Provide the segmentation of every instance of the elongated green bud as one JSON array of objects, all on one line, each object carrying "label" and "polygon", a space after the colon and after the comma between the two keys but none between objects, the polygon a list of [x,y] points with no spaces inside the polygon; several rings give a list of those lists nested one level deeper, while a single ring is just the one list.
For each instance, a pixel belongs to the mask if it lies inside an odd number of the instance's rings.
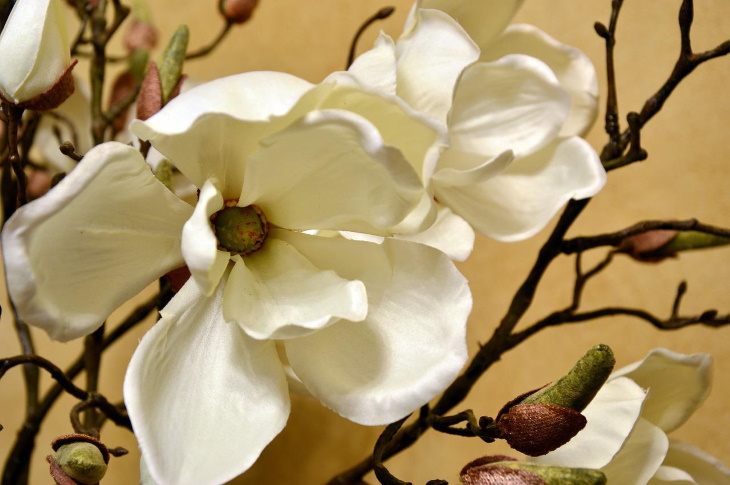
[{"label": "elongated green bud", "polygon": [[174,192],[173,181],[173,166],[171,162],[166,159],[162,159],[157,166],[155,173],[155,177],[172,192]]},{"label": "elongated green bud", "polygon": [[580,412],[589,404],[606,381],[614,368],[615,360],[612,350],[607,345],[599,344],[588,351],[575,365],[569,372],[557,381],[524,398],[519,404],[534,404],[541,403],[564,407]]},{"label": "elongated green bud", "polygon": [[534,463],[513,461],[507,461],[494,463],[493,466],[502,466],[511,469],[527,471],[535,475],[544,481],[549,485],[605,485],[607,482],[605,475],[599,470],[581,468],[573,468],[544,465]]},{"label": "elongated green bud", "polygon": [[682,231],[677,233],[673,239],[656,251],[659,252],[671,254],[683,251],[701,249],[726,245],[730,245],[730,238],[694,231]]},{"label": "elongated green bud", "polygon": [[168,102],[181,77],[185,57],[189,38],[189,31],[187,25],[180,25],[171,38],[163,53],[159,68],[163,99],[163,105]]},{"label": "elongated green bud", "polygon": [[465,485],[503,485],[507,484],[518,485],[605,485],[608,481],[601,471],[590,469],[563,467],[518,461],[508,456],[500,455],[492,455],[479,458],[469,463],[461,470],[460,475],[461,482]]}]

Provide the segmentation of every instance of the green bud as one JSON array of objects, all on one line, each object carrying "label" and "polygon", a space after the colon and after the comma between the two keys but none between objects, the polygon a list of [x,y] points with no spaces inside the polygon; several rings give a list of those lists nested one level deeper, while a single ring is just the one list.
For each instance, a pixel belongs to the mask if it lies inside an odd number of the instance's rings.
[{"label": "green bud", "polygon": [[522,400],[519,404],[534,404],[541,403],[564,407],[580,412],[588,405],[606,381],[611,373],[615,364],[615,360],[612,350],[607,345],[599,344],[590,349],[575,365],[568,373],[557,381],[541,389]]},{"label": "green bud", "polygon": [[222,249],[244,255],[252,253],[262,246],[268,232],[268,225],[262,212],[255,206],[238,207],[238,206],[224,208],[219,211],[211,218],[216,236]]},{"label": "green bud", "polygon": [[104,476],[107,469],[107,465],[101,452],[97,446],[88,442],[74,442],[60,446],[56,452],[54,459],[66,475],[80,483],[87,485],[92,485],[98,483]]},{"label": "green bud", "polygon": [[129,71],[137,82],[141,82],[144,78],[149,58],[149,51],[146,49],[134,49],[131,53],[129,60]]},{"label": "green bud", "polygon": [[696,231],[679,231],[673,239],[657,250],[655,252],[664,255],[671,255],[683,251],[701,249],[726,245],[730,245],[730,238],[720,236]]},{"label": "green bud", "polygon": [[160,74],[163,98],[163,105],[169,101],[171,95],[179,81],[181,76],[189,38],[189,31],[187,25],[180,25],[171,38],[163,53],[159,68]]},{"label": "green bud", "polygon": [[491,466],[501,466],[512,469],[527,471],[535,475],[544,481],[549,485],[604,485],[608,482],[602,471],[591,469],[562,467],[558,466],[544,465],[535,463],[512,461],[505,461],[491,464]]},{"label": "green bud", "polygon": [[172,192],[174,192],[173,181],[173,166],[171,162],[166,159],[162,159],[159,163],[155,171],[155,177],[167,188]]}]

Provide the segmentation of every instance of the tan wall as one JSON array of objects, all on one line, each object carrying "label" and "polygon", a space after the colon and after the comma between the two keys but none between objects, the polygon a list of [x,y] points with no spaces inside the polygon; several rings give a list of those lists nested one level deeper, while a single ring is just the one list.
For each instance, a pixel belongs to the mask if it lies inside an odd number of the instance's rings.
[{"label": "tan wall", "polygon": [[[730,194],[727,188],[730,165],[727,131],[730,117],[730,59],[720,59],[702,67],[681,86],[662,112],[643,133],[650,160],[610,175],[607,187],[592,202],[572,234],[587,234],[619,229],[643,219],[696,217],[708,223],[729,226]],[[588,347],[601,341],[614,347],[620,366],[641,358],[653,347],[661,346],[683,352],[711,352],[716,358],[715,389],[705,405],[675,436],[695,443],[730,464],[730,442],[726,437],[730,416],[726,403],[730,394],[730,329],[693,328],[673,333],[660,333],[644,323],[621,317],[543,332],[507,356],[482,380],[464,406],[485,414],[495,413],[505,400],[554,378]],[[375,0],[264,0],[252,23],[234,31],[209,59],[189,63],[187,73],[202,80],[249,70],[285,70],[314,82],[344,65],[350,37],[362,20],[385,4]],[[309,400],[295,398],[289,425],[238,484],[319,484],[370,452],[380,430],[353,425]],[[693,254],[658,265],[643,265],[621,258],[586,290],[586,308],[610,305],[638,306],[667,316],[677,284],[685,278],[690,284],[684,307],[688,314],[712,308],[730,312],[730,254],[727,249]],[[678,47],[675,9],[680,1],[638,1],[626,2],[618,30],[617,61],[621,110],[636,109],[669,73]],[[473,352],[489,335],[508,305],[509,299],[527,272],[547,231],[526,242],[505,244],[479,238],[472,258],[460,267],[470,280],[476,303],[470,322],[470,347]],[[528,0],[516,20],[532,23],[565,42],[583,49],[596,64],[605,94],[602,41],[593,33],[592,22],[608,20],[610,0]],[[471,458],[505,449],[477,441],[429,433],[420,443],[392,462],[396,474],[417,484],[440,476],[456,484],[456,472]],[[190,22],[193,49],[214,37],[219,23],[213,1],[153,0],[154,18],[168,35],[178,23]],[[730,3],[725,0],[697,0],[694,40],[697,49],[706,49],[730,37]],[[530,322],[567,303],[573,266],[566,258],[550,270],[524,323]],[[20,372],[15,370],[0,382],[0,456],[4,456],[19,424],[23,403]],[[144,329],[139,329],[108,353],[103,366],[103,392],[113,400],[121,399],[121,381],[125,365]],[[133,438],[126,432],[107,428],[103,436],[110,446],[126,446],[133,453],[114,462],[106,485],[135,483],[138,456]],[[47,483],[44,457],[50,437],[69,432],[67,413],[74,400],[66,398],[55,408],[52,420],[44,425],[34,466],[33,484]],[[37,332],[40,351],[60,363],[70,362],[79,345],[51,343]],[[396,0],[397,14],[378,26],[397,37],[411,0]],[[16,354],[18,348],[6,315],[2,316],[0,355]],[[599,122],[587,139],[598,148],[605,139]],[[375,28],[363,45],[373,42]]]}]

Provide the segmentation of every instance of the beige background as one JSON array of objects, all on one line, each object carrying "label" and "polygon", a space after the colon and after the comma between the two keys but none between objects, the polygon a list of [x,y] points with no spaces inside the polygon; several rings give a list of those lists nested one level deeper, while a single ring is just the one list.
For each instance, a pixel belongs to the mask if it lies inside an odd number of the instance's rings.
[{"label": "beige background", "polygon": [[[643,134],[650,160],[610,175],[607,187],[594,199],[571,234],[587,234],[620,229],[642,219],[696,217],[708,223],[730,226],[730,194],[727,189],[730,161],[726,130],[730,119],[730,59],[722,59],[703,66],[685,82]],[[617,318],[545,331],[505,357],[484,378],[464,405],[484,414],[494,414],[505,401],[558,375],[590,346],[601,341],[614,347],[620,366],[641,358],[658,345],[682,352],[709,352],[715,356],[715,389],[705,405],[675,436],[696,443],[730,464],[730,444],[726,437],[730,422],[727,400],[730,395],[730,329],[693,328],[664,334],[639,321]],[[370,45],[379,27],[397,37],[411,0],[264,0],[251,23],[233,31],[211,58],[188,63],[187,73],[202,80],[249,70],[283,70],[315,82],[344,65],[350,37],[364,18],[388,3],[398,8],[396,15],[372,29],[360,48]],[[290,422],[285,431],[266,449],[257,464],[234,484],[320,484],[370,452],[380,429],[356,426],[309,400],[295,397]],[[728,249],[691,254],[659,265],[642,265],[621,257],[586,289],[585,308],[613,305],[644,307],[663,316],[668,314],[677,283],[685,278],[690,285],[683,309],[690,314],[712,308],[730,312]],[[662,1],[636,0],[626,2],[618,32],[617,63],[621,109],[636,109],[670,72],[678,46],[676,12],[680,0]],[[470,280],[475,299],[469,334],[471,353],[488,337],[532,263],[547,230],[529,241],[505,245],[480,237],[470,261],[460,267]],[[605,94],[602,41],[593,33],[593,21],[608,21],[610,0],[528,0],[515,21],[532,23],[566,43],[582,48],[596,65]],[[392,470],[402,478],[418,483],[439,477],[455,483],[459,467],[477,456],[503,451],[504,447],[430,433],[411,449],[392,461]],[[180,23],[190,22],[193,48],[204,45],[217,31],[216,1],[154,0],[154,18],[166,36]],[[730,3],[725,0],[696,0],[695,48],[704,50],[730,37]],[[3,460],[21,420],[23,401],[20,373],[17,369],[0,381],[0,456]],[[567,303],[570,292],[571,262],[565,257],[549,271],[524,325]],[[138,339],[150,322],[109,351],[103,365],[103,392],[113,400],[121,399],[122,373]],[[130,448],[130,456],[113,461],[106,485],[136,483],[138,453],[133,437],[124,430],[104,429],[103,437],[109,445]],[[74,400],[65,398],[54,409],[52,419],[43,426],[33,470],[33,484],[49,483],[44,459],[51,437],[69,432],[67,413]],[[36,334],[40,352],[62,365],[73,360],[79,345],[51,343],[41,332]],[[5,315],[0,326],[0,356],[18,353],[18,345]],[[597,148],[605,139],[599,122],[587,138]]]}]

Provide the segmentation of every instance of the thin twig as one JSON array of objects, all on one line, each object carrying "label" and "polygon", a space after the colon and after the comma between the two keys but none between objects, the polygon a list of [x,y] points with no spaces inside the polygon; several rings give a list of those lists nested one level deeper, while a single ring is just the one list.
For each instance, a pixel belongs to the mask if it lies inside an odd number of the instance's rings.
[{"label": "thin twig", "polygon": [[354,61],[358,42],[360,38],[367,28],[375,22],[379,20],[387,19],[387,18],[394,13],[396,7],[390,6],[381,9],[363,22],[356,32],[351,43],[348,55],[346,69],[350,67]]},{"label": "thin twig", "polygon": [[186,54],[185,59],[188,60],[199,58],[207,55],[213,51],[223,40],[229,32],[234,24],[229,21],[224,24],[223,28],[212,42],[206,46],[196,51]]}]

